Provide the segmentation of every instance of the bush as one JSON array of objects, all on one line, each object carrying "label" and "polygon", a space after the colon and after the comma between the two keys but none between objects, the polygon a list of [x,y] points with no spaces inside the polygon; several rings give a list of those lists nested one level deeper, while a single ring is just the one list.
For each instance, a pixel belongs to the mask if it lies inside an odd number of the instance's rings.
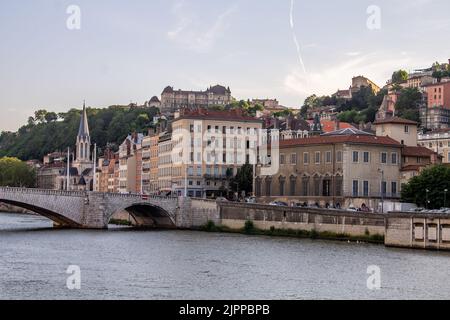
[{"label": "bush", "polygon": [[209,220],[208,220],[206,224],[202,227],[203,230],[209,232],[213,232],[217,231],[217,227],[214,222],[215,221]]},{"label": "bush", "polygon": [[245,223],[244,230],[246,234],[250,234],[254,232],[255,230],[254,224],[253,221],[249,220],[248,219]]}]

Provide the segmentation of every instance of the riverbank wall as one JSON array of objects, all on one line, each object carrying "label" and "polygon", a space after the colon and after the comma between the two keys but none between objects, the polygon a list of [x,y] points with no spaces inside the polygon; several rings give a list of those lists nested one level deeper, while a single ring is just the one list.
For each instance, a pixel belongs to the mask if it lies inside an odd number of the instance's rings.
[{"label": "riverbank wall", "polygon": [[386,221],[386,228],[385,245],[391,247],[413,248],[417,249],[440,250],[450,250],[450,216],[435,214],[422,214],[400,213],[390,213]]},{"label": "riverbank wall", "polygon": [[219,205],[220,209],[220,224],[231,229],[240,229],[245,228],[246,221],[252,221],[255,228],[265,231],[274,229],[281,230],[302,231],[320,233],[334,234],[342,238],[347,235],[350,238],[366,237],[371,236],[383,237],[385,233],[385,220],[383,215],[358,213],[336,210],[304,208],[284,207],[269,206],[263,205],[249,205],[237,203],[224,203]]}]

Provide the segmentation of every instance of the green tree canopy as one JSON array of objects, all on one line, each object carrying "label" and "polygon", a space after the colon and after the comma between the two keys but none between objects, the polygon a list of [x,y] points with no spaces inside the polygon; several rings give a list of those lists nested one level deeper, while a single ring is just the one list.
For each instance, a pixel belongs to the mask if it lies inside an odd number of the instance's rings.
[{"label": "green tree canopy", "polygon": [[252,192],[253,190],[253,169],[252,165],[246,164],[239,168],[236,175],[231,181],[231,187],[232,191],[236,192],[239,191],[239,193],[243,191],[244,191],[248,194]]},{"label": "green tree canopy", "polygon": [[392,76],[392,83],[394,84],[398,84],[403,82],[407,80],[409,75],[405,70],[397,70],[399,71],[395,71]]},{"label": "green tree canopy", "polygon": [[16,158],[6,157],[0,159],[0,186],[17,187],[35,187],[36,179],[36,174],[34,170],[25,163]]},{"label": "green tree canopy", "polygon": [[449,198],[450,194],[445,192],[445,190],[450,190],[450,168],[443,165],[438,165],[424,170],[421,174],[411,179],[408,184],[404,185],[402,189],[402,199],[405,201],[414,203],[419,206],[426,207],[430,209],[437,209],[448,206],[450,202]]},{"label": "green tree canopy", "polygon": [[396,115],[400,117],[418,122],[420,122],[419,108],[422,101],[422,95],[417,88],[405,88],[400,91],[400,94],[395,107],[396,109]]}]

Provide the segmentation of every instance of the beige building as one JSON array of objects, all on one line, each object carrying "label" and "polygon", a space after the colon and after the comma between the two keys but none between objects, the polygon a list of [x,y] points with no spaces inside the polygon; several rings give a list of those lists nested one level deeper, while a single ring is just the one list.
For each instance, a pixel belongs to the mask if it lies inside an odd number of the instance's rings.
[{"label": "beige building", "polygon": [[217,105],[228,105],[232,100],[231,91],[230,89],[220,85],[209,87],[206,91],[193,91],[175,90],[174,88],[169,86],[164,89],[161,95],[161,112],[174,112],[181,108],[186,107],[190,108],[193,107],[205,107]]},{"label": "beige building", "polygon": [[377,120],[374,124],[376,129],[376,135],[379,136],[390,137],[398,141],[403,145],[417,147],[417,131],[418,123],[414,121],[409,120],[396,117],[392,117],[394,118],[389,118]]},{"label": "beige building", "polygon": [[279,169],[277,174],[272,176],[262,176],[259,172],[256,180],[255,191],[261,202],[269,202],[275,200],[313,205],[344,207],[360,207],[364,205],[376,211],[380,210],[381,199],[399,199],[400,193],[401,144],[389,137],[379,137],[353,129],[344,129],[339,131],[319,136],[301,139],[280,141]]},{"label": "beige building", "polygon": [[169,131],[159,134],[158,139],[158,187],[157,185],[159,191],[172,191],[173,187],[172,172],[173,172],[172,163],[172,149],[173,145],[172,140],[172,132]]},{"label": "beige building", "polygon": [[434,131],[423,133],[422,132],[418,134],[418,141],[419,145],[425,147],[441,156],[443,163],[450,163],[450,129],[440,129]]},{"label": "beige building", "polygon": [[352,83],[351,90],[352,93],[358,92],[361,88],[362,87],[371,87],[374,93],[378,93],[381,90],[380,87],[373,82],[367,78],[363,76],[357,76],[352,79]]},{"label": "beige building", "polygon": [[255,150],[257,143],[259,130],[262,129],[262,121],[253,117],[243,115],[241,110],[221,111],[214,111],[201,109],[191,111],[183,110],[178,118],[173,121],[173,140],[175,150],[174,154],[179,154],[183,160],[173,164],[173,171],[174,191],[181,196],[186,190],[189,197],[216,197],[222,194],[225,195],[226,191],[230,189],[229,181],[243,164],[255,161]]},{"label": "beige building", "polygon": [[140,151],[142,143],[143,135],[135,133],[127,137],[124,141],[119,148],[119,180],[118,193],[140,193],[140,172],[141,168],[140,163],[142,163],[140,155]]}]

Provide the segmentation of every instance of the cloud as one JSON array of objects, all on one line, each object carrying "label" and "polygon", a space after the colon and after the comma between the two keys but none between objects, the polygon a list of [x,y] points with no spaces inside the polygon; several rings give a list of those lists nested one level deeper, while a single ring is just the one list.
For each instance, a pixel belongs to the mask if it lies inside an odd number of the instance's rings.
[{"label": "cloud", "polygon": [[220,37],[223,36],[226,30],[229,26],[228,19],[237,9],[238,5],[233,5],[229,7],[223,12],[217,16],[214,22],[209,27],[199,21],[203,20],[198,15],[191,12],[186,7],[183,0],[175,3],[173,9],[173,13],[177,19],[177,23],[173,30],[168,31],[167,35],[170,40],[191,50],[202,53],[209,52]]},{"label": "cloud", "polygon": [[410,62],[410,58],[402,55],[393,55],[395,58],[385,55],[373,53],[375,54],[360,55],[354,56],[333,66],[323,66],[322,69],[315,72],[310,71],[308,74],[304,74],[300,68],[295,68],[285,77],[284,84],[285,91],[291,94],[299,95],[303,98],[311,94],[330,95],[337,91],[337,89],[345,89],[349,87],[352,77],[359,75],[364,75],[379,85],[383,86],[391,71],[404,66]]}]

